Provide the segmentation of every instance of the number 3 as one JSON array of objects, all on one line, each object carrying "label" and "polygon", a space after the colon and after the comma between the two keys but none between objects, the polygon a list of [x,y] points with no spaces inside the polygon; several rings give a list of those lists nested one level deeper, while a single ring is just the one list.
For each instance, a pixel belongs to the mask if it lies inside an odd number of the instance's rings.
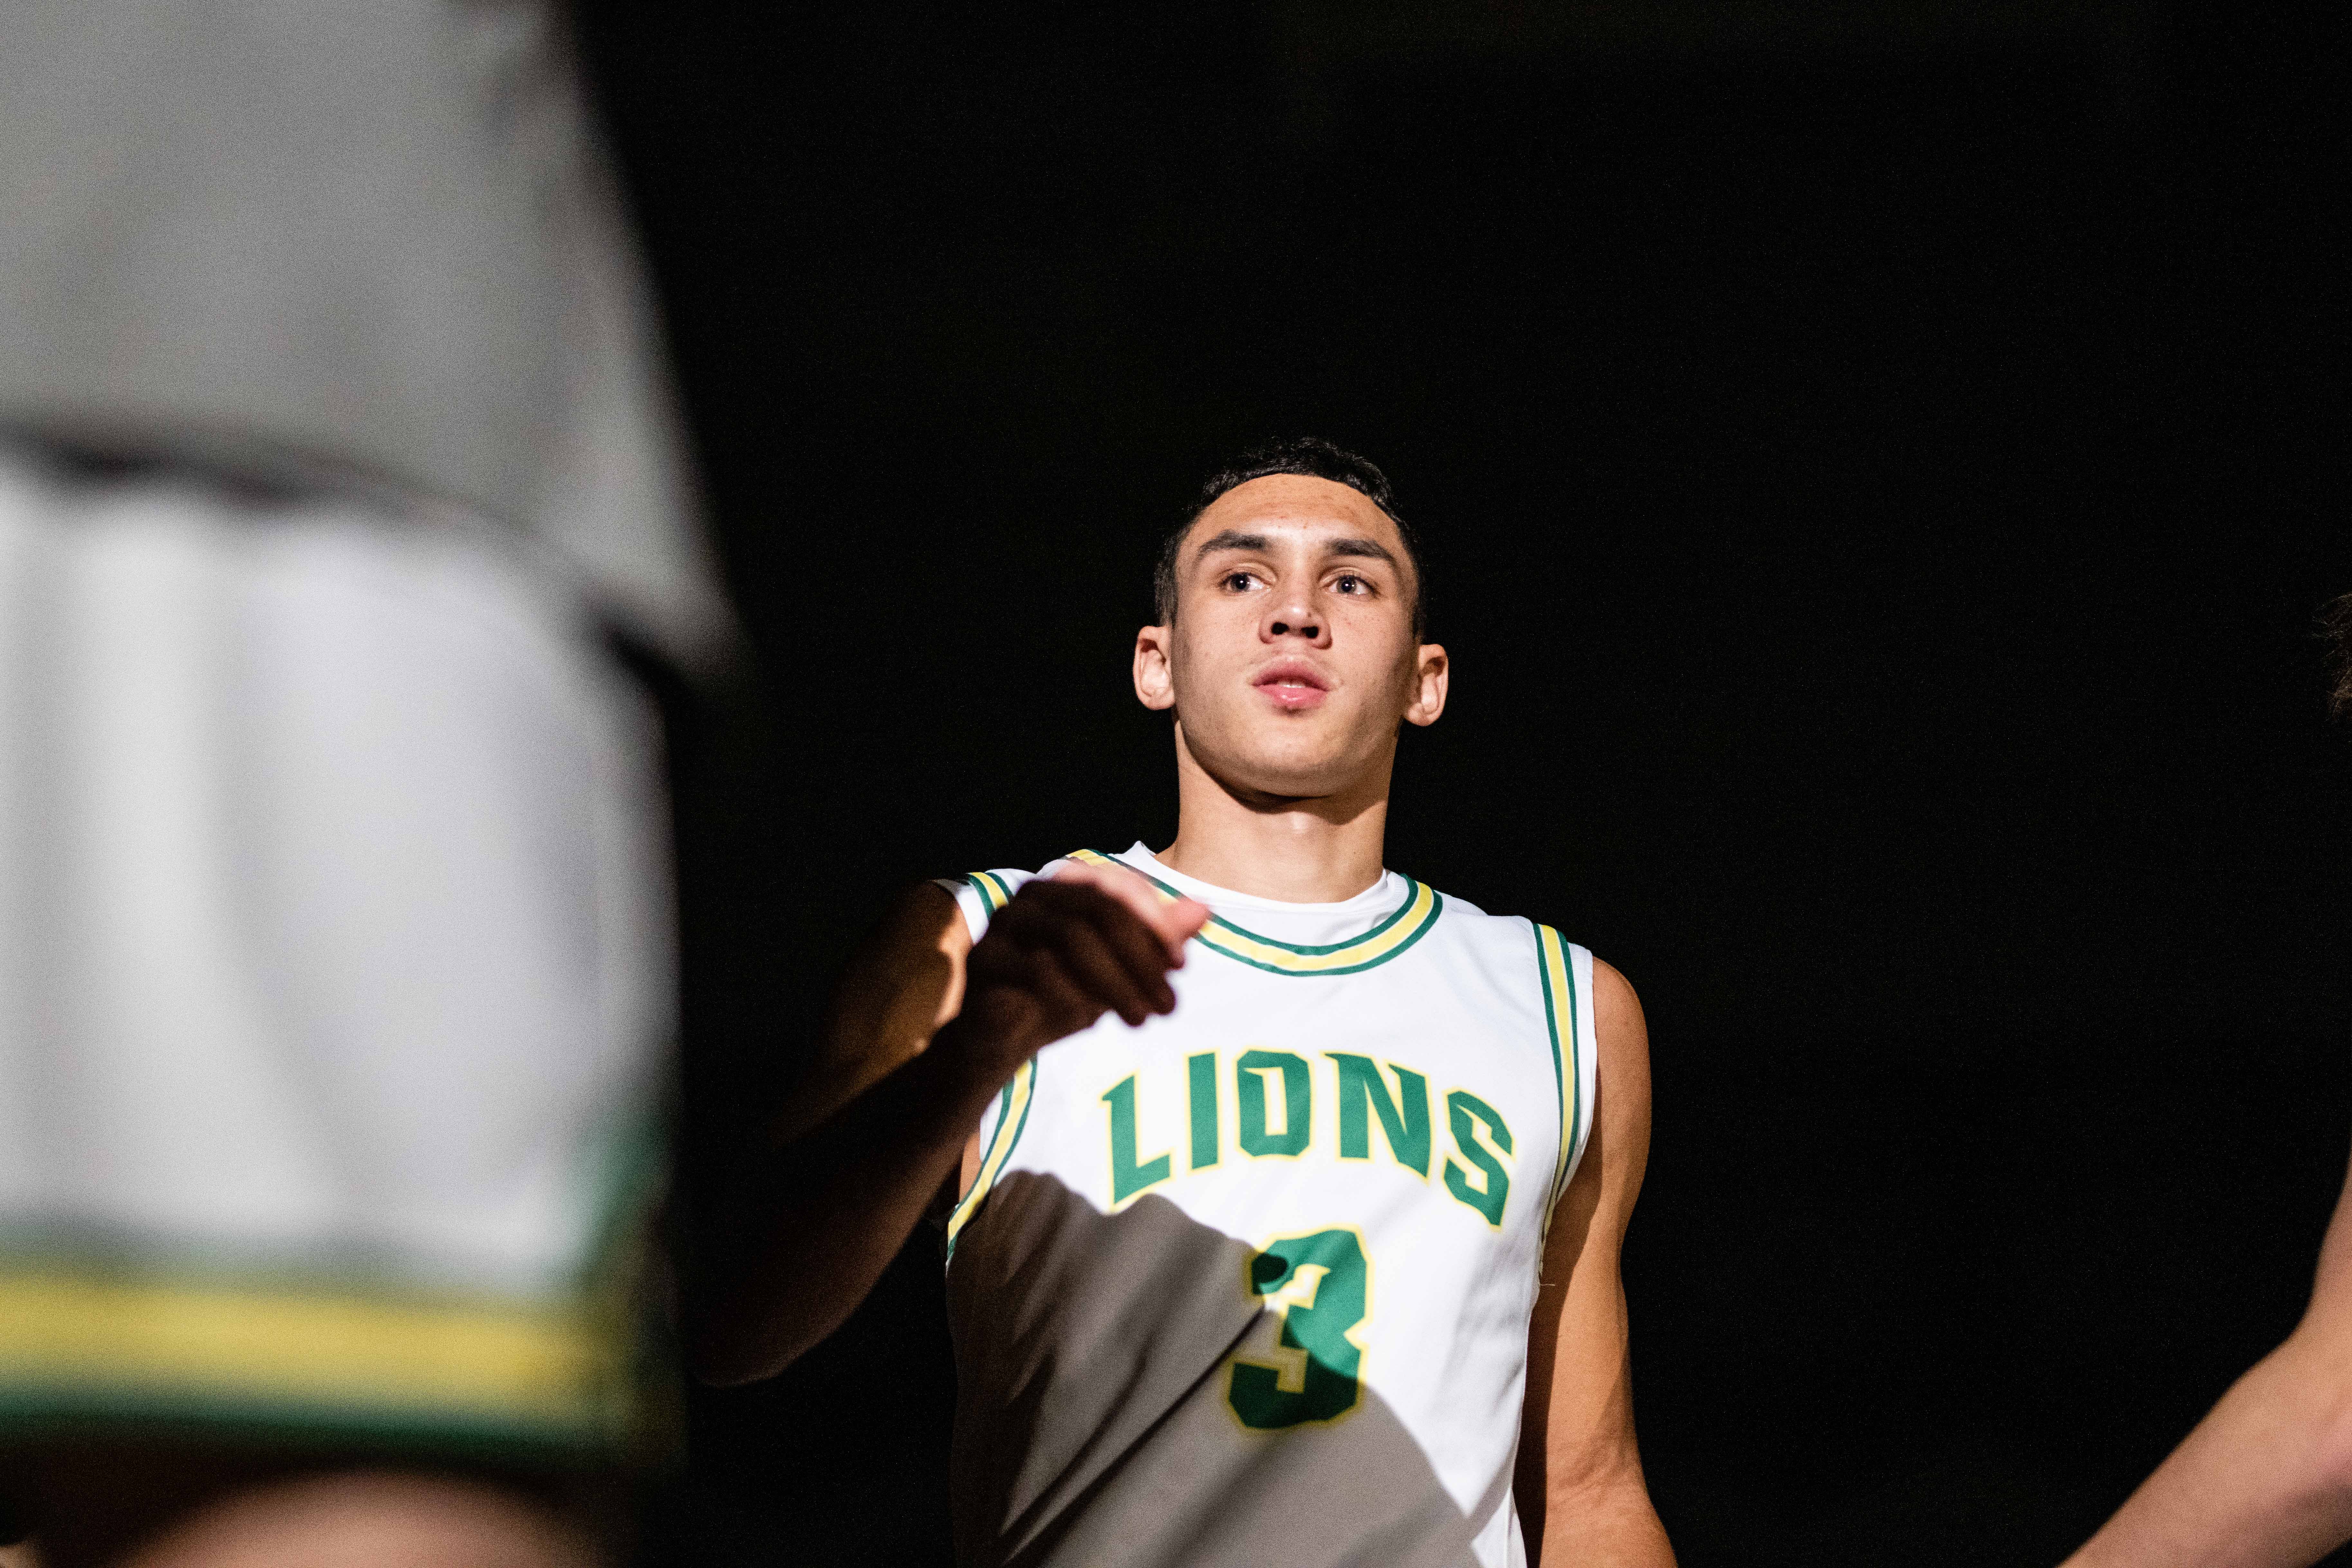
[{"label": "number 3", "polygon": [[1275,1240],[1251,1258],[1246,1268],[1246,1286],[1254,1296],[1265,1298],[1282,1321],[1273,1363],[1236,1357],[1231,1370],[1228,1401],[1244,1425],[1255,1429],[1278,1429],[1313,1421],[1331,1421],[1354,1410],[1360,1395],[1362,1351],[1355,1335],[1369,1311],[1369,1267],[1359,1236],[1351,1230],[1333,1229]]}]

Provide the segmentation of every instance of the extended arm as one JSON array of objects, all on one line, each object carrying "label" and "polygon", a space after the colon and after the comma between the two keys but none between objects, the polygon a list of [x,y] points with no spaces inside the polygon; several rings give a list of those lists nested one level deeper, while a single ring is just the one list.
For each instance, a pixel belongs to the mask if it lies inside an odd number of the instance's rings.
[{"label": "extended arm", "polygon": [[2323,1242],[2315,1289],[2304,1319],[2283,1344],[2242,1376],[2122,1508],[2068,1563],[2067,1568],[2301,1568],[2352,1537],[2352,1183],[2348,1183]]},{"label": "extended arm", "polygon": [[1528,1384],[1515,1488],[1527,1535],[1538,1543],[1538,1561],[1556,1568],[1673,1568],[1674,1554],[1648,1495],[1636,1442],[1631,1396],[1627,1309],[1619,1269],[1622,1243],[1646,1166],[1651,1110],[1646,1027],[1634,990],[1612,967],[1595,962],[1595,1014],[1599,1051],[1595,1120],[1581,1163],[1555,1211],[1546,1246],[1543,1281],[1530,1329]]},{"label": "extended arm", "polygon": [[741,1383],[772,1375],[835,1330],[872,1288],[958,1163],[989,1100],[1034,1051],[1115,1010],[1131,1025],[1174,1005],[1164,972],[1182,963],[1182,944],[1206,914],[1195,904],[1162,905],[1131,872],[1079,868],[1052,881],[1033,881],[993,920],[983,942],[970,945],[952,900],[935,888],[918,888],[853,966],[828,1018],[824,1051],[810,1090],[724,1190],[703,1203],[686,1310],[687,1352],[696,1375],[711,1383]]}]

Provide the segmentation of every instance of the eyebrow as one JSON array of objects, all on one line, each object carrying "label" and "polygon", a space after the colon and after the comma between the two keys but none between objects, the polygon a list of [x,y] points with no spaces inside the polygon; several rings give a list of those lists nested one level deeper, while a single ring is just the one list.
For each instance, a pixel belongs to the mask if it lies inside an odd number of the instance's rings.
[{"label": "eyebrow", "polygon": [[[1202,559],[1211,552],[1224,550],[1265,552],[1272,548],[1268,536],[1227,529],[1205,541],[1195,552],[1195,560]],[[1377,540],[1358,537],[1333,540],[1327,542],[1322,552],[1327,557],[1353,557],[1381,560],[1395,567],[1397,560],[1393,552]]]}]

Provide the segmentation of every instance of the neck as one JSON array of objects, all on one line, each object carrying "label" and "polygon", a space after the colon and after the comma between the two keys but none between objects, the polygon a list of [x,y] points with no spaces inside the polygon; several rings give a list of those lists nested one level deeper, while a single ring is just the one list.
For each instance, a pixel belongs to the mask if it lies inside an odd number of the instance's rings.
[{"label": "neck", "polygon": [[1180,805],[1178,837],[1157,858],[1188,877],[1255,897],[1294,902],[1339,902],[1373,887],[1383,873],[1383,847],[1393,748],[1362,786],[1327,796],[1285,797],[1236,789],[1219,780],[1192,755],[1179,727],[1176,731]]}]

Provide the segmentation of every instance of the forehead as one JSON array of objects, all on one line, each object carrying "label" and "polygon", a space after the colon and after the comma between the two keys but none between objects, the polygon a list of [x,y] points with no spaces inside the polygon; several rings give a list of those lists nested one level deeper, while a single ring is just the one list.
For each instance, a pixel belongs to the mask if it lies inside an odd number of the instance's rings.
[{"label": "forehead", "polygon": [[1326,538],[1374,539],[1388,548],[1402,561],[1406,557],[1402,538],[1393,521],[1369,498],[1345,484],[1311,476],[1270,474],[1237,486],[1219,497],[1193,523],[1182,545],[1188,560],[1203,541],[1227,531],[1270,535],[1278,542],[1287,541],[1311,545]]}]

